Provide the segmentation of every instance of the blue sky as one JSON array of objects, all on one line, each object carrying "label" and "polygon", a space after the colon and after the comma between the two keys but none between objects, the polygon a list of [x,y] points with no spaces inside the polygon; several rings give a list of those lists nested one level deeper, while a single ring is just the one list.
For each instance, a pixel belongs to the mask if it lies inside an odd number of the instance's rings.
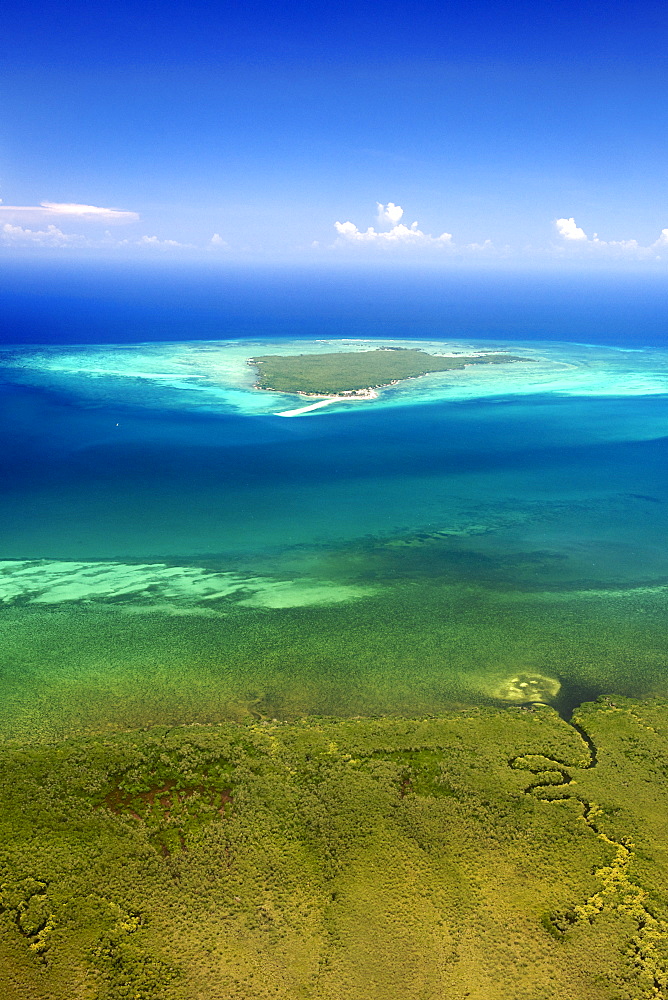
[{"label": "blue sky", "polygon": [[232,261],[408,263],[438,268],[460,262],[482,267],[533,266],[664,268],[668,262],[667,16],[662,3],[483,2],[458,3],[109,3],[103,11],[89,2],[20,4],[14,1],[3,15],[3,35],[10,40],[0,75],[3,109],[0,148],[0,240],[3,256],[58,254],[118,258],[167,256]]}]

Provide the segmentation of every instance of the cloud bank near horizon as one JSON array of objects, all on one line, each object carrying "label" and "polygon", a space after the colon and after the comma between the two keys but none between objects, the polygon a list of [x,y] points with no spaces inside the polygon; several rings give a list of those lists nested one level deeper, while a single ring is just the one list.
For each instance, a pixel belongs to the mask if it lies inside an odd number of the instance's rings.
[{"label": "cloud bank near horizon", "polygon": [[668,249],[668,228],[663,228],[658,238],[651,244],[644,246],[636,239],[620,240],[602,240],[596,232],[590,238],[583,229],[577,225],[574,217],[554,219],[554,224],[563,242],[562,249],[568,246],[580,248],[585,252],[594,252],[618,256],[625,256],[638,259],[647,259],[652,258],[660,260]]},{"label": "cloud bank near horizon", "polygon": [[51,223],[44,229],[32,229],[8,223],[0,224],[0,243],[6,247],[79,248],[93,250],[129,247],[150,247],[164,249],[175,248],[196,249],[194,244],[183,243],[172,239],[161,239],[156,236],[144,235],[135,239],[118,240],[108,231],[100,239],[93,239],[78,233],[68,233]]},{"label": "cloud bank near horizon", "polygon": [[318,251],[319,255],[350,252],[351,259],[382,258],[437,260],[476,258],[502,262],[578,262],[588,261],[668,262],[668,227],[661,229],[657,239],[646,245],[635,239],[603,239],[595,232],[591,237],[572,215],[551,220],[556,238],[549,239],[546,223],[544,243],[523,244],[496,243],[489,239],[478,242],[457,242],[449,231],[434,235],[420,228],[417,220],[406,224],[404,207],[392,201],[375,203],[375,225],[362,228],[350,220],[334,222],[335,241],[312,241],[288,245],[283,233],[277,229],[275,244],[270,248],[252,247],[239,224],[229,230],[238,238],[229,243],[219,232],[208,233],[192,241],[175,238],[170,234],[153,235],[135,226],[134,234],[122,239],[100,225],[107,223],[138,223],[141,218],[139,212],[75,202],[53,202],[45,200],[34,206],[0,205],[0,246],[6,251],[27,252],[39,249],[107,252],[118,254],[124,250],[198,253],[207,256],[250,261],[256,257],[295,258]]},{"label": "cloud bank near horizon", "polygon": [[70,217],[79,219],[83,221],[106,222],[131,222],[138,221],[140,217],[137,212],[77,203],[62,203],[46,201],[41,201],[39,205],[25,206],[0,204],[0,217],[7,216],[35,219]]}]

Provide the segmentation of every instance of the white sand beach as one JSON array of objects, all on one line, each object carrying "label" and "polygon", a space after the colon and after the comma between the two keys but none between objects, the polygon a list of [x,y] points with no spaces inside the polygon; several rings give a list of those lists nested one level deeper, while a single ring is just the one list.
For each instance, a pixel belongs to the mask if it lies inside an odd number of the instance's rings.
[{"label": "white sand beach", "polygon": [[337,395],[318,400],[317,402],[302,407],[280,412],[274,415],[285,417],[291,417],[298,416],[311,411],[317,410],[336,402],[357,402],[373,400],[378,398],[378,394],[374,389],[368,388],[369,389],[357,390],[345,395]]}]

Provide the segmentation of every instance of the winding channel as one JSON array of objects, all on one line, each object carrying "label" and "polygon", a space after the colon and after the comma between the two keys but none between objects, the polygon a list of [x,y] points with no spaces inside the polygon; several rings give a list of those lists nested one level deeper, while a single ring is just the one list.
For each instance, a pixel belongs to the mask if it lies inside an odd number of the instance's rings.
[{"label": "winding channel", "polygon": [[[511,758],[508,763],[514,769],[525,770],[537,777],[523,790],[544,802],[557,802],[572,799],[582,806],[582,819],[596,837],[611,847],[615,853],[610,863],[596,870],[595,874],[601,887],[583,902],[567,910],[549,915],[549,928],[556,937],[563,939],[570,928],[583,923],[593,924],[596,918],[605,911],[631,916],[637,926],[627,954],[638,978],[636,1000],[665,1000],[668,996],[668,962],[665,957],[668,938],[668,921],[654,917],[648,909],[649,893],[631,879],[629,871],[636,847],[629,838],[613,840],[598,824],[605,814],[599,805],[578,795],[574,788],[577,783],[568,770],[574,766],[556,758],[532,753]],[[589,759],[580,769],[589,771],[598,765],[597,749],[591,736],[571,718],[565,721],[577,732],[587,749]]]}]

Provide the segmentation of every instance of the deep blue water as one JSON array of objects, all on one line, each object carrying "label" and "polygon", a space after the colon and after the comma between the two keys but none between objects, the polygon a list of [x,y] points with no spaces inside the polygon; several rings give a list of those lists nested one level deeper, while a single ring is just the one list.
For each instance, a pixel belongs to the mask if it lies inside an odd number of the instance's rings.
[{"label": "deep blue water", "polygon": [[668,300],[665,276],[659,272],[620,274],[467,271],[463,268],[429,272],[340,268],[336,269],[208,267],[160,262],[149,264],[69,263],[65,261],[38,263],[32,262],[3,263],[0,278],[0,343],[98,343],[258,337],[467,337],[518,340],[556,340],[633,346],[668,344]]},{"label": "deep blue water", "polygon": [[[665,410],[665,397],[578,399],[540,396],[332,414],[298,420],[137,410],[115,406],[83,407],[63,394],[16,385],[3,392],[2,428],[12,427],[1,453],[0,533],[3,557],[79,559],[214,556],[246,557],[249,570],[269,553],[297,547],[346,543],[371,535],[433,531],[460,524],[481,523],[493,526],[493,533],[469,541],[477,551],[509,560],[509,581],[517,554],[546,551],[553,555],[555,577],[620,585],[662,581],[666,577],[665,527],[668,492],[667,439],[619,440],[618,428],[652,426]],[[610,441],[585,432],[586,426],[610,426]]]},{"label": "deep blue water", "polygon": [[[0,536],[3,556],[80,558],[258,552],[268,547],[337,542],[380,532],[434,529],[451,522],[491,519],[497,527],[491,545],[538,547],[597,549],[591,561],[601,567],[626,561],[625,573],[654,578],[666,561],[654,544],[662,531],[666,485],[666,441],[644,431],[665,414],[665,396],[591,397],[532,396],[322,414],[315,419],[290,420],[133,408],[112,395],[87,404],[61,387],[15,386],[10,375],[0,384],[1,438]],[[610,343],[632,347],[668,344],[668,309],[663,280],[656,275],[612,276],[377,273],[177,269],[167,263],[137,270],[91,264],[75,267],[63,264],[7,266],[0,306],[0,329],[4,343],[124,343],[253,335],[262,338],[338,336],[467,336]],[[504,511],[516,528],[497,529]],[[550,513],[542,520],[530,512],[542,507]],[[659,498],[629,501],[631,495]]]}]

